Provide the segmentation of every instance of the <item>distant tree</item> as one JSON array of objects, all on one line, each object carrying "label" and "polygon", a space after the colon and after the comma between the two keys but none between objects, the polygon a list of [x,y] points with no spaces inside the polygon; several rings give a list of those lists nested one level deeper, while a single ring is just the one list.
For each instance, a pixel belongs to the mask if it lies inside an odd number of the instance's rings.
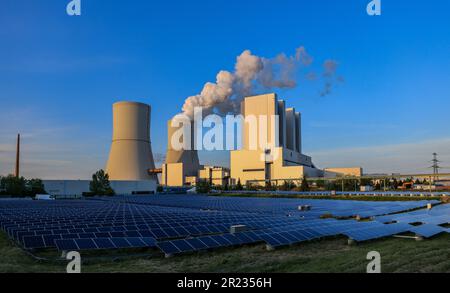
[{"label": "distant tree", "polygon": [[355,183],[357,187],[358,185],[358,180],[341,179],[335,180],[334,185],[335,189],[333,190],[350,191],[354,191],[355,187]]},{"label": "distant tree", "polygon": [[111,196],[115,194],[114,190],[110,187],[109,175],[103,170],[99,170],[94,174],[92,176],[92,180],[90,183],[90,192],[94,195],[102,195]]},{"label": "distant tree", "polygon": [[380,182],[377,182],[375,185],[374,189],[377,190],[381,190],[381,186]]},{"label": "distant tree", "polygon": [[391,180],[391,185],[394,190],[396,190],[398,188],[399,184],[399,183],[396,178],[393,178],[392,182]]},{"label": "distant tree", "polygon": [[325,189],[329,191],[336,190],[337,190],[337,185],[335,181],[327,181],[325,187]]},{"label": "distant tree", "polygon": [[267,181],[265,185],[265,190],[268,191],[272,191],[276,190],[276,185],[272,184],[272,182],[271,181]]},{"label": "distant tree", "polygon": [[414,184],[418,185],[422,183],[421,182],[419,179],[416,179]]},{"label": "distant tree", "polygon": [[1,177],[0,188],[6,196],[7,195],[15,197],[23,197],[27,195],[26,180],[24,177],[18,177],[11,175],[9,175],[5,177]]},{"label": "distant tree", "polygon": [[235,189],[239,191],[242,190],[243,190],[243,186],[242,186],[240,178],[239,178],[237,183],[235,187]]},{"label": "distant tree", "polygon": [[284,180],[283,184],[281,185],[279,189],[285,191],[289,191],[295,188],[296,187],[295,183],[291,180]]},{"label": "distant tree", "polygon": [[222,188],[224,191],[228,191],[230,189],[229,184],[229,180],[225,180],[225,183],[222,187]]},{"label": "distant tree", "polygon": [[279,187],[279,190],[286,191],[287,191],[289,187],[287,186],[289,185],[287,180],[284,180],[283,184]]},{"label": "distant tree", "polygon": [[198,193],[205,194],[210,192],[211,190],[211,184],[206,180],[202,180],[198,182],[196,186],[196,192]]},{"label": "distant tree", "polygon": [[27,180],[26,185],[27,190],[27,194],[33,196],[33,197],[37,195],[38,194],[46,194],[45,188],[43,183],[41,179],[29,179],[31,180]]},{"label": "distant tree", "polygon": [[303,176],[303,178],[301,182],[300,189],[300,191],[305,192],[310,190],[307,180],[306,176]]},{"label": "distant tree", "polygon": [[360,186],[373,186],[373,182],[371,178],[361,178],[360,181]]},{"label": "distant tree", "polygon": [[256,186],[249,181],[247,181],[246,184],[246,190],[255,191],[259,189],[259,186]]},{"label": "distant tree", "polygon": [[320,180],[316,180],[316,187],[319,188],[325,188],[326,185],[324,180],[322,179],[318,179]]},{"label": "distant tree", "polygon": [[15,197],[25,197],[30,196],[34,197],[37,194],[46,194],[43,183],[41,179],[32,179],[28,180],[23,177],[18,178],[13,175],[9,175],[5,177],[0,177],[0,194]]}]

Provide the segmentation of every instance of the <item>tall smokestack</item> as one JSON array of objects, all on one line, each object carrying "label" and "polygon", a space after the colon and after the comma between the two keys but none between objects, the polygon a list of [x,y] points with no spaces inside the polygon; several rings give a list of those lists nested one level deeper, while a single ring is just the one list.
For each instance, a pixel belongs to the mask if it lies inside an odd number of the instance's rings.
[{"label": "tall smokestack", "polygon": [[20,176],[20,134],[18,134],[17,137],[16,155],[15,175],[16,178],[19,178]]}]

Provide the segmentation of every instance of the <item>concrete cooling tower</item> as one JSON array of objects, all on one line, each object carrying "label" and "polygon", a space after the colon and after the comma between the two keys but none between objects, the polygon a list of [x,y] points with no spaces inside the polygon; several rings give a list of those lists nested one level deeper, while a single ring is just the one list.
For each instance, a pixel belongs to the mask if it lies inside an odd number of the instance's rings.
[{"label": "concrete cooling tower", "polygon": [[106,170],[109,175],[110,180],[127,181],[156,180],[156,176],[148,174],[148,170],[155,168],[151,147],[150,136],[150,124],[151,106],[142,103],[132,102],[118,102],[113,105],[113,136],[111,148]]},{"label": "concrete cooling tower", "polygon": [[[168,144],[166,156],[166,162],[162,166],[162,170],[161,183],[166,186],[184,186],[193,184],[196,180],[200,167],[198,153],[195,149],[195,139],[193,126],[191,129],[187,128],[185,134],[182,125],[177,126],[172,126],[172,119],[167,123],[168,129]],[[184,133],[181,140],[182,144],[175,147],[172,144],[172,138],[178,138],[177,132],[181,130]],[[184,140],[190,138],[190,142]],[[191,121],[191,126],[194,124]],[[185,141],[187,144],[183,145]],[[173,124],[177,125],[177,123]]]},{"label": "concrete cooling tower", "polygon": [[169,120],[167,124],[168,130],[168,146],[166,156],[166,164],[183,163],[184,167],[185,176],[197,176],[197,173],[200,168],[198,153],[195,149],[195,140],[193,122],[192,120],[191,124],[191,138],[190,149],[186,150],[185,149],[179,150],[175,150],[172,145],[171,141],[174,134],[180,127],[172,127],[172,120]]}]

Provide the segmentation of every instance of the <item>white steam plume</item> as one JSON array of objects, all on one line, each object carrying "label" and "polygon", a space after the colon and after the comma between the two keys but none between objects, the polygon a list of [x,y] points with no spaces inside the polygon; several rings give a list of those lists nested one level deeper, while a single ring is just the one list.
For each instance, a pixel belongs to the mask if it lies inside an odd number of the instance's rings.
[{"label": "white steam plume", "polygon": [[[223,114],[232,112],[236,114],[239,110],[241,100],[246,96],[252,95],[261,90],[273,89],[276,88],[280,89],[293,88],[297,86],[296,75],[299,67],[307,67],[312,64],[313,58],[309,55],[304,47],[299,47],[294,55],[288,57],[285,53],[280,54],[274,58],[269,59],[253,55],[250,50],[246,50],[237,57],[234,72],[225,71],[221,71],[217,74],[215,83],[208,82],[204,86],[200,94],[193,96],[187,98],[182,108],[183,113],[192,117],[195,107],[202,107],[204,112],[215,111]],[[336,67],[330,69],[334,74]]]}]

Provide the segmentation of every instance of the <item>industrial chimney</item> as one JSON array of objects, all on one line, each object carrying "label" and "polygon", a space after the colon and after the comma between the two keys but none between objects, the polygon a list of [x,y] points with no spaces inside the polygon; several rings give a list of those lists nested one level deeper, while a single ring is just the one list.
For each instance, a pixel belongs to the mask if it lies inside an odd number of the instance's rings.
[{"label": "industrial chimney", "polygon": [[15,177],[18,178],[20,177],[20,134],[18,134],[17,137],[16,154],[15,172]]},{"label": "industrial chimney", "polygon": [[155,168],[151,147],[150,136],[150,123],[151,107],[146,104],[134,102],[118,102],[113,105],[113,136],[111,148],[106,170],[109,176],[110,180],[125,181],[158,180],[155,175],[150,175],[148,170]]}]

